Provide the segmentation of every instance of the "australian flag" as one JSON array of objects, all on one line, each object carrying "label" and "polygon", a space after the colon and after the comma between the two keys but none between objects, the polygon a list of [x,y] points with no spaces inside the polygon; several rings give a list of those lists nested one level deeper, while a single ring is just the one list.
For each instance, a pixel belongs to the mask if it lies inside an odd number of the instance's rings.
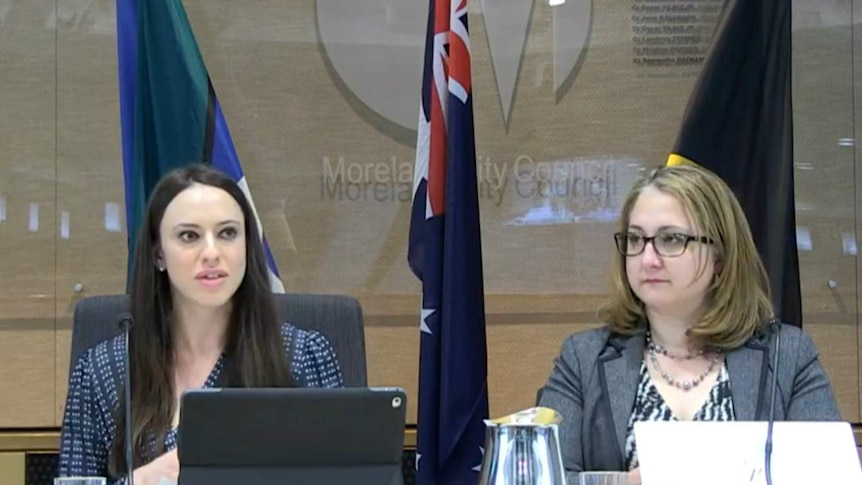
[{"label": "australian flag", "polygon": [[418,134],[408,258],[411,269],[422,282],[422,296],[418,414],[417,479],[418,484],[476,484],[481,468],[485,422],[488,415],[486,337],[482,262],[471,86],[471,62],[467,0],[430,0]]}]

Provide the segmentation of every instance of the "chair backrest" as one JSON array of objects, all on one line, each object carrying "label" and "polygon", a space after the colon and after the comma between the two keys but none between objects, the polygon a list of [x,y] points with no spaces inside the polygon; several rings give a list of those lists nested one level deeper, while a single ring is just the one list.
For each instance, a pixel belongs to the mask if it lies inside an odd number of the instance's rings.
[{"label": "chair backrest", "polygon": [[[281,320],[303,329],[319,331],[330,341],[337,355],[346,387],[367,387],[367,378],[363,315],[361,306],[356,299],[343,295],[307,294],[273,294]],[[118,321],[119,314],[129,311],[129,295],[103,295],[84,298],[78,301],[74,312],[70,370],[85,351],[103,341],[121,333]]]}]

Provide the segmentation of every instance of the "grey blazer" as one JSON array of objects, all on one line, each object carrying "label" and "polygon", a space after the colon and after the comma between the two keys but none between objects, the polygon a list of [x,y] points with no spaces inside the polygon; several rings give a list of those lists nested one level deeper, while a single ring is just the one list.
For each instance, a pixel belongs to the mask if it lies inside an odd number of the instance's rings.
[{"label": "grey blazer", "polygon": [[[644,329],[632,337],[611,333],[607,326],[569,336],[564,343],[551,375],[542,391],[539,404],[556,410],[564,417],[559,429],[563,462],[569,483],[578,483],[578,471],[624,471],[624,448],[628,422],[634,405],[645,344]],[[796,327],[781,324],[777,392],[780,401],[774,412],[776,420],[821,421],[837,421],[841,419],[829,380],[818,359],[818,353],[809,335]],[[768,420],[771,404],[772,360],[771,355],[775,342],[775,325],[748,340],[742,347],[727,352],[725,357],[736,419],[742,421]]]}]

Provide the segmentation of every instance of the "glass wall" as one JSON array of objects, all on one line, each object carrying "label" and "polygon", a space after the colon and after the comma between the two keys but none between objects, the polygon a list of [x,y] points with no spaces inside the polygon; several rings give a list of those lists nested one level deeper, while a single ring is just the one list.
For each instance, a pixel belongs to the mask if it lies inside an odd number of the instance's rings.
[{"label": "glass wall", "polygon": [[[599,324],[594,311],[604,295],[613,228],[624,195],[641,170],[663,162],[675,138],[680,119],[720,9],[721,0],[676,1],[679,11],[656,18],[654,3],[641,0],[570,0],[553,8],[545,1],[473,2],[469,4],[486,297],[492,415],[530,406],[567,334]],[[415,410],[420,285],[405,264],[427,3],[419,0],[188,0],[184,3],[222,106],[285,286],[290,292],[351,294],[359,299],[365,312],[370,384],[404,386],[410,393],[411,421]],[[58,425],[65,395],[72,313],[79,297],[125,291],[126,250],[117,78],[115,3],[111,0],[0,0],[0,357],[0,382],[9,392],[0,393],[0,428]],[[797,211],[806,329],[813,334],[834,382],[846,420],[859,421],[859,366],[857,228],[856,124],[856,73],[862,66],[862,40],[854,28],[861,0],[794,0],[793,70]]]}]

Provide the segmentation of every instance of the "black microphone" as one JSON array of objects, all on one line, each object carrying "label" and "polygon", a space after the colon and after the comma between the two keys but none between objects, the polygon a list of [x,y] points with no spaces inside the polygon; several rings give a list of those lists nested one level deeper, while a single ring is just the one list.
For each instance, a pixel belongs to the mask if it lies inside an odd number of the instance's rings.
[{"label": "black microphone", "polygon": [[773,375],[771,389],[771,393],[770,410],[765,448],[765,477],[767,485],[772,485],[771,466],[771,458],[773,447],[773,429],[775,414],[777,392],[778,370],[780,347],[780,337],[781,323],[773,319],[773,323],[776,330],[772,369]]},{"label": "black microphone", "polygon": [[125,341],[124,363],[125,367],[124,376],[125,400],[125,426],[126,430],[125,435],[125,448],[127,472],[127,485],[133,485],[133,445],[132,428],[131,405],[131,391],[130,348],[130,330],[133,324],[133,317],[128,313],[121,313],[118,318],[118,324],[124,333]]}]

